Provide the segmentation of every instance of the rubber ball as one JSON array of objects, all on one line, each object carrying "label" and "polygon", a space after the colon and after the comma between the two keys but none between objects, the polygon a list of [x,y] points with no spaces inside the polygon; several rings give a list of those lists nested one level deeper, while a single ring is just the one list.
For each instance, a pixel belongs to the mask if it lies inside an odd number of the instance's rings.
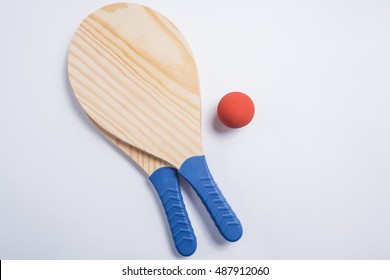
[{"label": "rubber ball", "polygon": [[250,123],[254,116],[255,110],[254,104],[249,96],[241,92],[231,92],[222,97],[218,105],[217,112],[218,117],[221,122],[226,126],[230,128],[240,128],[245,126]]}]

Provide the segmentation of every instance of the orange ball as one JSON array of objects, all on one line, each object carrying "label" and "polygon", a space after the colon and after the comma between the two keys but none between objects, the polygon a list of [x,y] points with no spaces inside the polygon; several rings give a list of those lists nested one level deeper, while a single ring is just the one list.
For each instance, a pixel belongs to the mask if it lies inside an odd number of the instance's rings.
[{"label": "orange ball", "polygon": [[248,124],[253,118],[255,110],[254,104],[249,96],[241,92],[232,92],[225,95],[220,101],[218,105],[217,112],[218,117],[221,122],[226,126],[230,128],[240,128]]}]

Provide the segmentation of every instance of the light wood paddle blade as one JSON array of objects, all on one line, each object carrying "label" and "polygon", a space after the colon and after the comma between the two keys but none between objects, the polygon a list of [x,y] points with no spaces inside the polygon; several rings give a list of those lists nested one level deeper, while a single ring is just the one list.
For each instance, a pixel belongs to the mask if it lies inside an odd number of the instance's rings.
[{"label": "light wood paddle blade", "polygon": [[88,16],[77,29],[69,49],[68,70],[72,87],[80,103],[89,116],[101,127],[124,142],[168,162],[177,168],[179,173],[189,182],[203,202],[223,237],[231,242],[241,238],[242,234],[241,224],[212,177],[202,152],[201,141],[200,95],[198,75],[194,59],[187,42],[175,26],[165,17],[150,8],[141,5],[125,3],[119,3],[106,6]]},{"label": "light wood paddle blade", "polygon": [[104,7],[88,16],[80,25],[71,41],[68,60],[68,70],[71,84],[77,98],[88,115],[103,128],[125,142],[178,166],[191,155],[202,155],[200,131],[200,101],[198,75],[193,56],[184,38],[174,25],[166,18],[147,7],[135,4],[118,3]]}]

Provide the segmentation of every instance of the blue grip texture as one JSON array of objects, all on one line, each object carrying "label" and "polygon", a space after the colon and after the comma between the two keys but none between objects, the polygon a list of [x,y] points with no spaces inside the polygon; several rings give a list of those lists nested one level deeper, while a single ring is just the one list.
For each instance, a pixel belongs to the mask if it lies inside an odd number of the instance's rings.
[{"label": "blue grip texture", "polygon": [[221,192],[213,178],[208,168],[206,161],[205,156],[194,156],[185,160],[178,171],[190,184],[196,192],[206,207],[214,222],[222,236],[227,240],[233,242],[238,240],[241,238],[243,231],[241,223]]},{"label": "blue grip texture", "polygon": [[177,170],[170,167],[161,167],[152,173],[152,174],[149,178],[157,191],[165,211],[174,243],[177,250],[182,256],[190,256],[195,252],[197,245],[197,241],[185,207],[179,186],[177,174]]}]

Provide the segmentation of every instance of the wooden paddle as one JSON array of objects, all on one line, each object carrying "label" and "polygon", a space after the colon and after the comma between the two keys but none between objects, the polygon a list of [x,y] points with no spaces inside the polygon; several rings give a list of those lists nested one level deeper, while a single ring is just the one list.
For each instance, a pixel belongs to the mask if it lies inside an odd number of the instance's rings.
[{"label": "wooden paddle", "polygon": [[168,162],[178,169],[179,173],[189,182],[203,202],[223,237],[230,241],[237,241],[242,235],[242,225],[222,194],[210,173],[201,146],[201,120],[199,80],[194,59],[187,42],[175,26],[166,18],[152,9],[138,4],[119,3],[106,6],[91,14],[81,23],[72,40],[69,51],[68,70],[72,87],[82,107],[93,120],[108,132],[128,144]]}]

